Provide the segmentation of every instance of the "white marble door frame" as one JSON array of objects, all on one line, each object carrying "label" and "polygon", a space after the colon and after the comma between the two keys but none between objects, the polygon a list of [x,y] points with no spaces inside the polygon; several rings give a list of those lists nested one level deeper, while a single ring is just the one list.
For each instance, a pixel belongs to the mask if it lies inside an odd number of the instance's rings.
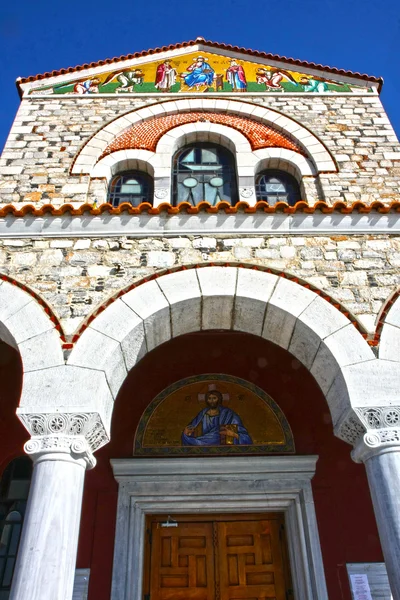
[{"label": "white marble door frame", "polygon": [[145,518],[147,514],[164,514],[169,515],[208,513],[262,513],[276,511],[284,512],[285,516],[291,568],[295,600],[328,600],[311,485],[318,456],[250,457],[219,457],[160,459],[116,459],[111,461],[115,477],[119,484],[119,490],[111,600],[141,600],[145,535]]}]

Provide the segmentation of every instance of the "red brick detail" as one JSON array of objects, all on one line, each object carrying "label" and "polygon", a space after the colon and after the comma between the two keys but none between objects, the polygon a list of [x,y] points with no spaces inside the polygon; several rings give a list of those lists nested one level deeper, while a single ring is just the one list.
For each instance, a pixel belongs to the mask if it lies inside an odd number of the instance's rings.
[{"label": "red brick detail", "polygon": [[78,340],[94,319],[116,300],[120,298],[130,291],[142,285],[147,282],[157,279],[167,274],[188,270],[203,268],[211,266],[234,267],[259,271],[269,273],[294,282],[305,288],[310,290],[328,302],[344,315],[359,332],[369,345],[375,346],[379,343],[374,340],[371,340],[361,325],[347,309],[339,302],[323,291],[309,283],[293,275],[270,268],[246,263],[232,262],[225,262],[215,261],[189,265],[182,265],[159,271],[148,276],[120,290],[98,307],[95,310],[85,321],[78,330],[72,337],[70,341],[74,345]]},{"label": "red brick detail", "polygon": [[119,135],[110,143],[102,154],[101,158],[118,150],[135,149],[144,149],[154,152],[161,137],[170,130],[184,124],[200,122],[207,122],[224,125],[233,128],[243,134],[249,142],[253,150],[270,147],[276,147],[285,148],[305,155],[304,150],[286,135],[262,123],[243,116],[214,112],[203,112],[199,111],[166,115],[146,120],[130,127]]}]

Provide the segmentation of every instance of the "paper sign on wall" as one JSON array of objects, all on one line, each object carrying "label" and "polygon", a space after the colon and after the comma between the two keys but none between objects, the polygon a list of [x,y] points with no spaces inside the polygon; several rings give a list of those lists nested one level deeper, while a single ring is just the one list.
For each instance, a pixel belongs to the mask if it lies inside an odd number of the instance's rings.
[{"label": "paper sign on wall", "polygon": [[350,574],[351,586],[354,600],[372,600],[370,588],[368,581],[368,578],[366,574]]}]

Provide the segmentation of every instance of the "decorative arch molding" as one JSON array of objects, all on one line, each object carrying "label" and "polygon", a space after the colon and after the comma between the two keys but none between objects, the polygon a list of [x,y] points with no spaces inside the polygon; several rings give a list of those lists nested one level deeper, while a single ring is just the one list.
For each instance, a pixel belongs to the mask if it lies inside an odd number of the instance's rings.
[{"label": "decorative arch molding", "polygon": [[25,374],[42,368],[64,364],[63,354],[60,337],[61,327],[57,319],[46,304],[33,292],[21,284],[3,275],[0,279],[0,338],[6,343],[16,349],[20,353]]},{"label": "decorative arch molding", "polygon": [[191,332],[218,329],[240,331],[260,336],[286,349],[309,369],[324,393],[329,406],[337,435],[349,442],[347,431],[342,432],[341,425],[358,403],[365,403],[364,390],[365,380],[372,387],[380,382],[374,378],[378,361],[365,340],[344,314],[314,292],[292,281],[271,273],[238,267],[208,266],[166,274],[142,284],[122,295],[90,322],[73,349],[67,364],[72,368],[90,370],[96,363],[96,370],[101,371],[107,381],[112,397],[116,398],[120,388],[130,369],[134,367],[146,353],[173,338]]},{"label": "decorative arch molding", "polygon": [[375,337],[380,338],[379,351],[379,356],[381,359],[395,362],[400,362],[400,290],[397,290],[389,299],[383,308],[377,327]]},{"label": "decorative arch molding", "polygon": [[145,120],[138,124],[132,126],[122,132],[107,146],[102,155],[107,155],[118,149],[139,148],[155,152],[160,138],[176,127],[186,124],[206,123],[224,125],[244,135],[253,150],[268,147],[282,147],[304,154],[303,148],[293,141],[289,137],[263,122],[259,122],[247,117],[240,115],[223,113],[215,111],[190,111],[161,116]]},{"label": "decorative arch molding", "polygon": [[148,119],[153,119],[175,114],[200,111],[205,112],[209,111],[241,116],[262,123],[287,136],[310,156],[318,172],[336,172],[337,168],[333,157],[319,139],[307,129],[292,119],[278,112],[250,103],[231,100],[199,98],[191,98],[158,103],[138,109],[116,119],[97,132],[83,147],[77,156],[71,170],[71,174],[90,174],[93,168],[106,149],[118,135],[135,125],[139,124]]}]

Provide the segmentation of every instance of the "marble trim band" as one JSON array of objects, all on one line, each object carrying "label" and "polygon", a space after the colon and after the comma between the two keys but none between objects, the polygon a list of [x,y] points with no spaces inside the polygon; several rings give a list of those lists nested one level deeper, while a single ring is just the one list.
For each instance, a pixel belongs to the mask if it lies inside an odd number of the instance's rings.
[{"label": "marble trim band", "polygon": [[311,485],[311,480],[315,472],[317,456],[265,457],[225,457],[223,461],[218,458],[207,457],[203,458],[163,459],[161,463],[152,459],[126,459],[112,460],[114,475],[119,484],[119,489],[113,575],[112,600],[140,600],[142,596],[142,577],[145,541],[145,514],[172,514],[179,522],[179,513],[262,513],[277,511],[284,511],[287,533],[295,598],[313,600],[328,600]]}]

